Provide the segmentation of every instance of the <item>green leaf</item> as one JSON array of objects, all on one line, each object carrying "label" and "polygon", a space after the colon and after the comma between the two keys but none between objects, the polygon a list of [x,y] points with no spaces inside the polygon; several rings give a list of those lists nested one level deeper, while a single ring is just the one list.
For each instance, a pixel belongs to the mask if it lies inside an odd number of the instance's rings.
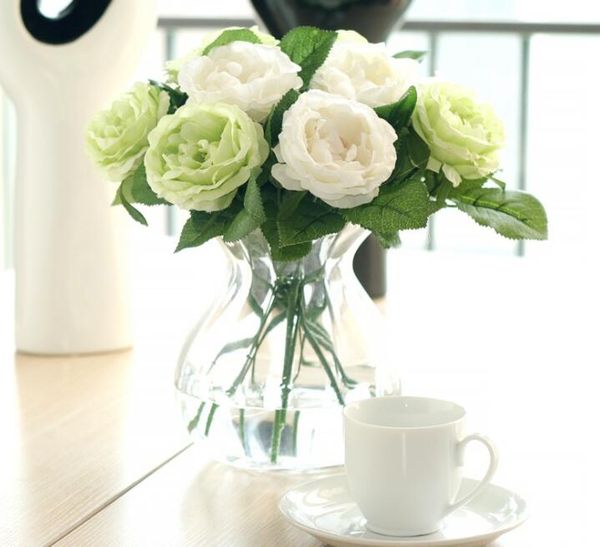
[{"label": "green leaf", "polygon": [[442,181],[436,192],[436,208],[440,209],[446,206],[448,197],[452,193],[454,188],[451,182],[443,176],[440,177]]},{"label": "green leaf", "polygon": [[232,220],[223,235],[224,242],[232,242],[241,239],[257,229],[266,219],[264,208],[260,191],[255,177],[252,177],[248,182],[245,189],[245,194],[243,203],[243,207]]},{"label": "green leaf", "polygon": [[124,207],[130,216],[135,220],[143,225],[147,226],[148,224],[143,214],[131,205],[127,200],[124,194],[122,184],[119,188],[118,193],[120,200],[120,202]]},{"label": "green leaf", "polygon": [[267,159],[263,164],[260,172],[256,177],[257,183],[263,192],[268,192],[276,189],[274,185],[267,185],[266,183],[273,180],[271,174],[271,170],[273,166],[277,161],[276,157],[272,150],[271,150]]},{"label": "green leaf", "polygon": [[395,54],[394,57],[399,59],[402,58],[407,58],[416,60],[420,62],[424,59],[428,52],[427,51],[409,50],[405,50],[407,51],[402,51]]},{"label": "green leaf", "polygon": [[395,168],[389,180],[399,181],[414,177],[417,172],[425,169],[428,161],[430,152],[426,144],[418,135],[412,127],[404,127],[397,131],[398,138],[394,145],[396,150],[397,157]]},{"label": "green leaf", "polygon": [[398,232],[388,233],[382,233],[374,232],[373,234],[379,242],[383,248],[388,249],[399,247],[401,245],[401,241]]},{"label": "green leaf", "polygon": [[283,218],[288,218],[292,216],[298,208],[303,200],[307,196],[307,192],[303,191],[293,191],[285,193],[280,205],[279,212],[279,216]]},{"label": "green leaf", "polygon": [[412,176],[416,170],[416,169],[410,159],[408,148],[409,129],[403,128],[397,132],[398,138],[394,144],[396,152],[396,163],[392,174],[389,180],[403,180]]},{"label": "green leaf", "polygon": [[345,226],[345,220],[337,211],[319,200],[314,199],[309,195],[305,195],[301,201],[292,208],[288,206],[287,201],[297,199],[291,192],[284,197],[278,217],[278,225],[280,241],[283,246],[311,242],[326,235],[339,232]]},{"label": "green leaf", "polygon": [[282,262],[287,262],[300,259],[304,257],[311,251],[312,243],[308,242],[295,245],[282,246],[279,237],[279,232],[276,219],[269,216],[266,222],[261,226],[261,230],[270,247],[272,260]]},{"label": "green leaf", "polygon": [[127,189],[123,188],[123,181],[118,187],[112,202],[111,201],[111,206],[123,205],[121,195],[122,190],[124,194],[124,199],[128,201],[128,202],[133,199],[132,196],[128,195],[129,193]]},{"label": "green leaf", "polygon": [[469,215],[480,225],[491,227],[502,236],[512,239],[525,239],[542,240],[547,239],[547,215],[542,205],[534,196],[521,192],[508,192],[494,188],[478,188],[462,189],[460,185],[449,197],[457,206],[461,210]]},{"label": "green leaf", "polygon": [[417,134],[413,127],[409,128],[407,143],[408,149],[408,154],[411,162],[417,169],[424,169],[427,165],[430,155],[430,151],[428,146],[422,138]]},{"label": "green leaf", "polygon": [[314,27],[305,26],[301,26],[293,29],[286,34],[282,39],[280,43],[281,50],[287,54],[291,60],[301,66],[302,69],[299,74],[304,84],[303,89],[307,88],[315,72],[325,61],[337,37],[337,33],[333,31],[319,29]]},{"label": "green leaf", "polygon": [[261,225],[261,230],[270,247],[272,259],[276,261],[285,262],[296,260],[302,258],[308,254],[312,247],[312,243],[303,243],[296,245],[283,246],[280,241],[279,230],[277,219],[278,214],[277,197],[272,195],[270,199],[265,200],[266,221]]},{"label": "green leaf", "polygon": [[390,104],[378,107],[374,109],[378,116],[386,120],[397,132],[408,125],[416,105],[417,99],[417,93],[415,87],[411,86],[401,98],[397,102]]},{"label": "green leaf", "polygon": [[380,194],[369,203],[350,209],[343,210],[342,213],[347,220],[378,234],[391,234],[400,230],[421,228],[426,226],[430,209],[429,204],[429,194],[425,185],[419,176],[404,182],[397,182],[387,183],[381,187]]},{"label": "green leaf", "polygon": [[438,173],[427,169],[424,173],[425,182],[428,190],[431,195],[435,195],[436,191],[440,186],[442,182],[440,178]]},{"label": "green leaf", "polygon": [[261,192],[255,177],[251,177],[246,186],[244,200],[244,208],[248,213],[257,223],[262,224],[266,218]]},{"label": "green leaf", "polygon": [[235,242],[245,237],[257,229],[260,225],[248,212],[246,209],[242,209],[231,221],[226,228],[222,235],[225,242]]},{"label": "green leaf", "polygon": [[499,187],[500,189],[505,190],[506,188],[506,183],[503,181],[493,176],[490,176],[489,179],[491,181]]},{"label": "green leaf", "polygon": [[172,114],[187,102],[188,96],[186,93],[167,84],[153,80],[149,80],[150,84],[168,93],[170,101],[170,105],[169,107],[168,114]]},{"label": "green leaf", "polygon": [[[144,164],[142,162],[136,171],[122,182],[121,187],[126,200],[130,203],[137,203],[145,205],[155,205],[164,204],[169,205],[169,203],[163,199],[158,197],[150,187],[147,180]],[[120,192],[118,192],[112,205],[121,204]]]},{"label": "green leaf", "polygon": [[241,41],[253,43],[260,43],[260,41],[256,34],[249,29],[243,28],[241,29],[233,29],[225,30],[212,42],[203,50],[203,55],[207,55],[211,50],[217,47],[223,46],[235,41]]},{"label": "green leaf", "polygon": [[265,126],[265,137],[272,148],[278,143],[279,135],[281,133],[284,113],[293,105],[300,96],[298,92],[292,89],[286,93],[270,113]]},{"label": "green leaf", "polygon": [[182,249],[199,246],[213,238],[218,236],[223,235],[232,220],[234,213],[227,208],[226,210],[209,213],[201,211],[192,211],[181,232],[180,239],[175,252],[181,251]]}]

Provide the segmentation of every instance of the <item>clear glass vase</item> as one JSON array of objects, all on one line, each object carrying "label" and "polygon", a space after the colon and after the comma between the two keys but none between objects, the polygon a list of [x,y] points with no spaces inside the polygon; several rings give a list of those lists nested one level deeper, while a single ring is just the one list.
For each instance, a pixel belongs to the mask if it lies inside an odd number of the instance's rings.
[{"label": "clear glass vase", "polygon": [[176,387],[186,425],[193,440],[202,441],[216,459],[245,467],[304,470],[343,464],[342,407],[347,402],[393,391],[397,382],[387,374],[385,382],[377,382],[376,371],[380,348],[381,318],[376,307],[356,279],[352,267],[353,254],[368,233],[357,227],[348,226],[338,234],[327,236],[315,242],[309,255],[297,261],[277,262],[271,259],[267,242],[258,231],[236,243],[223,245],[230,260],[230,277],[226,290],[205,314],[190,334],[182,350],[176,372]]}]

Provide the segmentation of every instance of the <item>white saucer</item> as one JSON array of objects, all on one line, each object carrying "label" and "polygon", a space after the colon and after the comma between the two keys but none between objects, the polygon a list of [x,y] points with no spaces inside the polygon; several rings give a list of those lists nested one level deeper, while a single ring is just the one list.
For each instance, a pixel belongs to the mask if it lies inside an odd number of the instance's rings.
[{"label": "white saucer", "polygon": [[[291,523],[329,545],[336,547],[362,546],[391,547],[483,546],[523,523],[527,516],[525,501],[516,494],[495,485],[490,485],[475,499],[446,518],[439,532],[424,536],[405,538],[379,535],[366,529],[365,520],[349,493],[345,475],[337,475],[319,479],[291,489],[283,497],[279,505],[280,510]],[[475,486],[476,481],[464,478],[462,487],[466,493]]]}]

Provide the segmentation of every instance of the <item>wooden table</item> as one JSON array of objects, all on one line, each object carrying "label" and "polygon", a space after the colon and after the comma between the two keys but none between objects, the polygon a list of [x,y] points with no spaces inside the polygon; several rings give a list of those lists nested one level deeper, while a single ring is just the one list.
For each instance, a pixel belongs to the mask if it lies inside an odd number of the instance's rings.
[{"label": "wooden table", "polygon": [[[45,358],[13,354],[11,312],[12,278],[0,274],[0,546],[173,546],[186,545],[242,547],[316,546],[320,543],[286,523],[276,510],[280,494],[306,477],[247,473],[207,460],[200,447],[190,446],[178,414],[171,387],[175,356],[196,309],[190,311],[190,301],[203,302],[202,262],[191,255],[169,261],[170,274],[138,283],[138,333],[134,351],[105,355],[67,358]],[[492,435],[501,449],[502,463],[495,482],[518,491],[531,503],[531,521],[495,543],[495,547],[576,547],[600,545],[593,528],[599,510],[597,477],[598,455],[591,437],[598,435],[596,403],[592,412],[591,395],[600,391],[592,373],[599,363],[596,277],[575,267],[570,278],[562,271],[553,273],[547,264],[513,258],[474,258],[399,252],[390,260],[390,294],[384,305],[395,345],[389,347],[389,359],[402,367],[405,393],[438,396],[460,401],[470,412],[471,427]],[[474,457],[472,474],[477,475],[480,462]]]}]

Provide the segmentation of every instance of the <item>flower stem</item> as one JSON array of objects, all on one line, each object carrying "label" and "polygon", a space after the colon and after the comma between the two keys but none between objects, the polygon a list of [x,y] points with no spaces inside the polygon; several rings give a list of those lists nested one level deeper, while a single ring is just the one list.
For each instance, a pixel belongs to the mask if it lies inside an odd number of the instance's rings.
[{"label": "flower stem", "polygon": [[286,325],[286,333],[284,357],[281,386],[281,408],[276,412],[272,435],[271,458],[271,463],[277,463],[279,452],[282,434],[285,424],[291,383],[295,349],[299,330],[300,309],[299,298],[303,284],[303,279],[301,274],[292,279],[287,296]]},{"label": "flower stem", "polygon": [[204,436],[208,436],[213,421],[214,415],[219,405],[218,404],[213,402],[211,405],[207,419],[205,427]]},{"label": "flower stem", "polygon": [[273,308],[275,300],[274,292],[261,318],[259,328],[255,336],[251,347],[247,355],[246,360],[240,372],[230,387],[226,392],[228,396],[232,396],[236,391],[240,384],[242,383],[255,360],[257,352],[263,339],[263,331]]},{"label": "flower stem", "polygon": [[304,330],[308,341],[318,358],[326,373],[340,405],[344,405],[344,399],[330,366],[317,341],[309,329],[305,327]]},{"label": "flower stem", "polygon": [[239,412],[239,424],[240,438],[243,449],[246,456],[248,455],[248,451],[246,435],[245,428],[245,409],[240,407]]},{"label": "flower stem", "polygon": [[292,435],[292,452],[294,456],[298,456],[297,455],[298,428],[300,415],[300,411],[296,410],[294,414],[293,426]]},{"label": "flower stem", "polygon": [[205,406],[205,401],[202,401],[198,408],[198,409],[194,417],[188,424],[187,429],[190,434],[197,427],[202,414],[203,410]]}]

